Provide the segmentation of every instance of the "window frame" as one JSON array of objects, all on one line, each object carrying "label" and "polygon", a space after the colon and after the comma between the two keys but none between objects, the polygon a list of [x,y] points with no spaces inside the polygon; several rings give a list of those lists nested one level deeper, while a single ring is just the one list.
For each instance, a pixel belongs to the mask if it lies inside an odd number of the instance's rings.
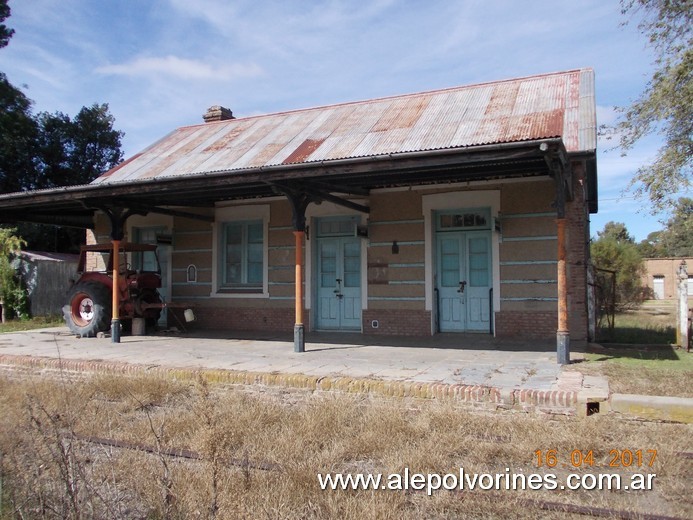
[{"label": "window frame", "polygon": [[[269,298],[268,282],[269,264],[268,246],[270,205],[246,205],[238,206],[218,207],[215,212],[215,222],[213,226],[213,246],[212,253],[213,259],[212,274],[213,278],[211,297],[216,298]],[[247,244],[247,234],[248,224],[261,222],[262,234],[262,280],[259,284],[248,285],[246,276],[243,283],[235,285],[225,284],[226,254],[226,231],[229,225],[243,224],[243,272],[247,275]]]},{"label": "window frame", "polygon": [[[251,260],[251,246],[258,243],[251,240],[251,227],[259,227],[261,232],[260,242],[261,248],[264,244],[264,234],[262,230],[262,220],[249,220],[245,221],[227,221],[222,223],[219,252],[220,275],[219,292],[260,292],[262,288],[262,273],[259,281],[250,281],[251,273],[251,263],[258,263]],[[228,281],[232,264],[228,259],[230,246],[238,246],[240,251],[240,257],[237,263],[240,268],[239,281],[234,282]],[[229,228],[237,228],[240,242],[231,244],[229,240]],[[262,265],[261,269],[264,270],[264,259],[261,259]]]}]

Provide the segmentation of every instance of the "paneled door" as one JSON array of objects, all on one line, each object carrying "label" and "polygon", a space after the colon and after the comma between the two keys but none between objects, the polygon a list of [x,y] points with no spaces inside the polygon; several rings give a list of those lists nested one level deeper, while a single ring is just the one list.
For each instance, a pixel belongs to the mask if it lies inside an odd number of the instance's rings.
[{"label": "paneled door", "polygon": [[490,266],[490,232],[484,231],[456,232],[457,231],[437,233],[437,265],[438,319],[441,332],[462,331],[488,331],[490,324],[490,289],[491,285]]},{"label": "paneled door", "polygon": [[361,331],[361,239],[350,236],[326,236],[317,238],[317,313],[316,328],[320,330],[330,330]]}]

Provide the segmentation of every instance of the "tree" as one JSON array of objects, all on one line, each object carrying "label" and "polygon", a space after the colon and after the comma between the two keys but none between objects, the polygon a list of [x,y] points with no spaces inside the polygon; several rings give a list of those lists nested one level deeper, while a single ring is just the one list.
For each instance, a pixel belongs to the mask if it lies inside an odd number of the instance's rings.
[{"label": "tree", "polygon": [[688,257],[693,256],[693,198],[681,197],[674,205],[672,213],[663,230],[650,233],[647,238],[640,243],[638,247],[643,257]]},{"label": "tree", "polygon": [[[23,181],[34,175],[33,146],[36,135],[36,124],[31,115],[31,108],[32,102],[18,89],[11,84],[4,73],[0,72],[0,192],[10,192],[24,189]],[[10,15],[10,9],[6,0],[0,0],[0,49],[7,46],[14,32],[3,23]]]},{"label": "tree", "polygon": [[667,252],[667,256],[674,257],[680,257],[693,256],[693,198],[681,197],[677,202],[672,212],[672,216],[667,222],[666,227],[660,238]]},{"label": "tree", "polygon": [[604,231],[598,233],[599,238],[592,242],[590,250],[593,264],[597,268],[611,271],[615,271],[616,285],[616,308],[620,310],[629,308],[640,303],[645,299],[646,293],[645,289],[642,285],[642,276],[644,272],[644,263],[637,247],[623,223],[610,222],[605,225]]},{"label": "tree", "polygon": [[661,238],[663,231],[660,230],[649,233],[646,239],[642,240],[638,245],[639,252],[643,258],[650,258],[667,257],[666,253],[664,253]]},{"label": "tree", "polygon": [[[105,171],[115,166],[122,160],[121,144],[122,132],[113,129],[114,117],[109,113],[107,104],[95,104],[89,107],[83,107],[74,119],[60,112],[50,114],[45,112],[38,114],[35,119],[37,125],[36,136],[34,144],[36,163],[33,175],[27,176],[21,189],[38,189],[89,183]],[[84,232],[75,228],[68,228],[28,223],[18,223],[17,227],[19,234],[24,238],[29,249],[68,252],[78,252],[80,244],[84,244]]]},{"label": "tree", "polygon": [[16,236],[16,229],[0,228],[0,302],[2,306],[3,323],[8,310],[17,317],[24,318],[28,318],[28,299],[26,291],[23,287],[20,279],[11,263],[12,258],[20,252],[25,243],[20,237]]},{"label": "tree", "polygon": [[13,29],[7,27],[3,22],[9,17],[11,12],[7,0],[0,0],[0,49],[8,45],[10,39],[14,33]]},{"label": "tree", "polygon": [[599,237],[605,239],[611,239],[620,242],[628,242],[633,243],[634,241],[633,237],[628,232],[624,223],[609,221],[611,222],[606,223],[604,228],[601,232],[597,232]]},{"label": "tree", "polygon": [[656,54],[655,70],[644,91],[628,108],[619,107],[620,118],[613,130],[619,135],[619,144],[624,154],[644,136],[657,131],[664,136],[665,142],[653,163],[641,167],[631,181],[631,187],[636,187],[636,194],[649,197],[655,211],[664,210],[674,194],[690,188],[693,157],[693,0],[621,0],[622,14],[642,15],[638,28],[648,39]]},{"label": "tree", "polygon": [[107,104],[94,104],[90,107],[83,107],[73,121],[68,115],[58,112],[51,114],[44,112],[37,116],[38,128],[37,149],[40,165],[31,189],[48,188],[89,183],[105,171],[117,165],[122,159],[121,144],[122,132],[113,129],[115,118],[109,113]]},{"label": "tree", "polygon": [[[74,118],[60,112],[53,113],[43,112],[36,115],[32,114],[32,101],[19,89],[12,85],[4,74],[0,71],[0,193],[28,190],[89,183],[102,173],[115,166],[122,160],[121,143],[123,133],[114,129],[115,118],[110,114],[107,104],[95,104],[82,108]],[[75,251],[84,240],[84,233],[79,230],[25,223],[20,223],[16,228],[31,249],[67,252]],[[0,24],[0,48],[6,46],[14,31]],[[11,14],[6,0],[0,0],[0,22],[4,21]]]},{"label": "tree", "polygon": [[18,89],[9,82],[4,74],[0,71],[0,192],[11,192],[27,189],[27,180],[34,178],[36,174],[35,149],[38,128],[31,112],[31,101]]}]

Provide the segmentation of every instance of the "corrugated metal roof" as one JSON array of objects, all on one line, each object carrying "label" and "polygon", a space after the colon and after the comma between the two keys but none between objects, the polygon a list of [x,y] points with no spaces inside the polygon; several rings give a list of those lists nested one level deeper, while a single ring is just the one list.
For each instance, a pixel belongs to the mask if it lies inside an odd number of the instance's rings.
[{"label": "corrugated metal roof", "polygon": [[506,143],[561,137],[568,152],[593,152],[596,148],[596,127],[593,69],[582,69],[415,94],[209,123],[179,128],[159,141],[94,181],[98,184],[257,168],[410,152],[468,147],[485,144]]}]

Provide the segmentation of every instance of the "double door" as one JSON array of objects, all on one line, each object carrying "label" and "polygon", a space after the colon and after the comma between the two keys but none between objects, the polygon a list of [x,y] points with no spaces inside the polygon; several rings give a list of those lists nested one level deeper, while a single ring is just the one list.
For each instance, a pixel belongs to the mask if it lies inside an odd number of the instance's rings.
[{"label": "double door", "polygon": [[490,324],[490,290],[491,286],[490,231],[475,231],[465,232],[437,232],[437,263],[438,323],[441,332],[488,331]]},{"label": "double door", "polygon": [[318,238],[317,251],[317,313],[316,328],[320,330],[334,330],[361,331],[361,239],[353,237],[326,237]]}]

